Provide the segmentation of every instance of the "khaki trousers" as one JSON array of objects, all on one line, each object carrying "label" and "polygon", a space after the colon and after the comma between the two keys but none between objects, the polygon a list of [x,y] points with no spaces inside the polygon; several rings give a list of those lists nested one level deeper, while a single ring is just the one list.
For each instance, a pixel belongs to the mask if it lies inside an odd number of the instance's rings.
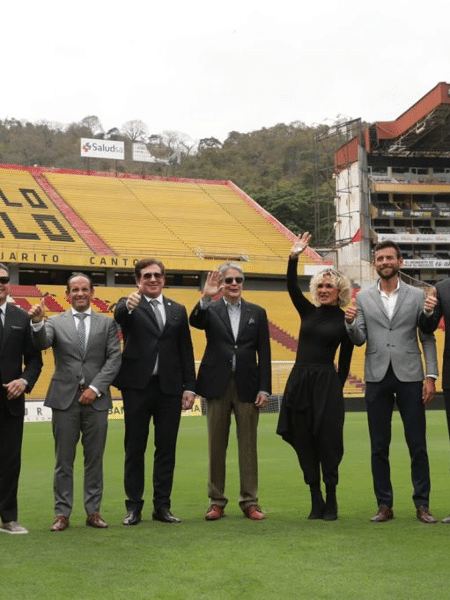
[{"label": "khaki trousers", "polygon": [[223,507],[227,504],[228,499],[225,495],[226,457],[231,421],[231,413],[234,412],[236,425],[239,461],[240,483],[239,505],[243,511],[249,506],[258,504],[257,490],[258,485],[257,442],[257,428],[259,416],[259,409],[252,403],[239,401],[234,378],[233,376],[224,397],[206,400],[209,453],[209,469],[208,492],[210,503]]}]

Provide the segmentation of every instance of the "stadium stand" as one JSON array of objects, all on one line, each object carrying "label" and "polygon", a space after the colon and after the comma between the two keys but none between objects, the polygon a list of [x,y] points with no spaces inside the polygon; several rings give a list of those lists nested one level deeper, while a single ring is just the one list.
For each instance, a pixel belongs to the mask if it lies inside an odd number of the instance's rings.
[{"label": "stadium stand", "polygon": [[[0,169],[0,197],[5,206],[1,215],[4,226],[2,230],[5,239],[12,237],[20,246],[29,250],[49,251],[49,242],[57,240],[60,250],[73,252],[80,251],[86,251],[86,246],[71,225],[49,199],[38,185],[30,173],[26,171],[19,171],[8,169]],[[45,232],[44,240],[38,233]]]},{"label": "stadium stand", "polygon": [[[281,395],[295,357],[300,321],[284,287],[286,260],[294,236],[230,182],[213,182],[190,180],[162,180],[157,178],[113,177],[106,174],[91,175],[47,169],[5,168],[0,167],[0,196],[5,206],[2,218],[6,226],[1,246],[1,261],[19,263],[18,277],[23,266],[39,269],[43,266],[39,253],[61,257],[58,268],[92,271],[92,265],[109,264],[106,257],[128,258],[125,269],[131,276],[133,260],[142,256],[155,255],[165,261],[166,269],[202,275],[225,260],[240,260],[248,277],[257,275],[260,286],[266,282],[268,289],[244,289],[244,297],[265,307],[270,321],[273,365],[274,395]],[[16,304],[26,309],[45,294],[49,315],[69,309],[64,286],[47,284],[19,285],[15,282],[12,286],[12,296]],[[92,305],[95,310],[111,315],[118,299],[129,294],[132,288],[97,285]],[[355,348],[350,375],[344,390],[345,396],[359,398],[363,395],[364,348]],[[199,298],[199,288],[170,286],[166,295],[180,302],[190,311]],[[32,399],[43,399],[53,370],[53,352],[45,351],[43,373],[32,394]],[[299,277],[306,277],[323,264],[319,256],[312,250],[299,258]],[[196,360],[200,361],[205,345],[204,332],[193,329],[192,334]],[[437,333],[439,351],[442,356],[443,330]],[[279,289],[270,289],[272,280],[278,281]],[[119,392],[114,390],[114,398],[120,398]],[[30,232],[29,236],[20,236],[21,232]]]}]

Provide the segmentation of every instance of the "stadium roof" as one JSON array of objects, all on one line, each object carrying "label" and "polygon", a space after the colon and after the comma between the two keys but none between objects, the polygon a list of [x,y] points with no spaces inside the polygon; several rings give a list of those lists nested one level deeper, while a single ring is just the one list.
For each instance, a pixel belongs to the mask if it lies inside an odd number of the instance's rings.
[{"label": "stadium roof", "polygon": [[[421,98],[394,121],[378,121],[366,128],[362,133],[363,140],[368,154],[390,156],[409,157],[413,156],[428,157],[450,157],[450,84],[441,82]],[[336,169],[339,171],[358,159],[358,138],[353,139],[339,148],[336,154]]]}]

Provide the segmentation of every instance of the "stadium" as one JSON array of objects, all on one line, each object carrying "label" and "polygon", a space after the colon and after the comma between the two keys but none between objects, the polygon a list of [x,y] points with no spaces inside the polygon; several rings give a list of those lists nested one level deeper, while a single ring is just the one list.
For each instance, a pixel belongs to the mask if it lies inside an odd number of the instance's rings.
[{"label": "stadium", "polygon": [[[260,497],[269,518],[256,525],[243,517],[235,501],[238,494],[236,441],[230,436],[227,482],[227,518],[211,525],[205,522],[207,449],[205,425],[202,418],[183,418],[180,431],[173,502],[183,522],[175,528],[152,522],[146,513],[138,528],[123,528],[123,429],[120,393],[115,389],[105,457],[105,491],[102,509],[111,526],[102,534],[84,526],[80,459],[76,464],[76,494],[71,528],[62,534],[51,534],[53,448],[49,413],[42,405],[53,368],[52,350],[44,352],[44,369],[28,401],[19,500],[21,521],[30,528],[30,536],[2,536],[2,587],[11,600],[29,598],[154,598],[163,600],[309,598],[368,599],[387,597],[399,599],[448,598],[447,575],[441,559],[448,545],[446,525],[426,526],[416,520],[410,496],[409,459],[398,414],[393,416],[392,457],[396,519],[382,528],[368,524],[374,508],[367,427],[364,411],[364,348],[355,348],[350,373],[344,392],[348,411],[345,428],[345,454],[340,473],[339,518],[334,524],[306,520],[310,500],[293,451],[274,434],[280,399],[296,353],[299,321],[285,288],[287,258],[295,236],[231,181],[169,178],[0,164],[1,227],[0,259],[11,271],[11,301],[26,310],[45,296],[49,315],[68,310],[64,284],[72,271],[88,272],[95,284],[94,310],[111,315],[118,299],[135,289],[133,264],[140,258],[153,255],[164,262],[167,274],[165,294],[192,310],[207,273],[225,261],[239,262],[245,273],[244,297],[265,307],[269,319],[272,351],[273,395],[268,411],[259,421]],[[448,157],[450,85],[441,83],[393,123],[379,122],[364,128],[359,122],[357,135],[335,150],[336,240],[330,249],[308,249],[299,259],[299,280],[306,294],[310,277],[330,262],[350,274],[356,291],[374,279],[370,261],[371,246],[385,234],[399,242],[405,253],[405,277],[419,285],[449,276],[450,263],[445,256],[450,238],[450,166]],[[432,506],[439,519],[448,514],[448,435],[442,410],[428,411],[427,426],[433,487]],[[198,363],[205,347],[204,334],[192,328],[195,357]],[[444,330],[436,331],[440,365],[442,361]],[[188,417],[203,414],[199,402]]]},{"label": "stadium", "polygon": [[[50,315],[68,309],[64,284],[72,271],[87,271],[96,285],[95,310],[112,315],[116,301],[134,287],[133,264],[139,257],[154,256],[163,261],[168,272],[166,294],[185,305],[189,311],[195,304],[207,273],[226,260],[240,263],[246,275],[245,298],[265,307],[270,321],[274,390],[270,410],[277,410],[296,351],[299,322],[285,291],[285,273],[287,258],[294,235],[232,182],[170,178],[0,165],[0,197],[3,202],[0,259],[11,268],[12,301],[26,310],[44,294]],[[335,151],[336,202],[335,245],[322,253],[309,249],[298,265],[302,289],[307,293],[309,277],[330,261],[350,276],[357,291],[375,279],[369,259],[374,242],[389,238],[400,243],[405,259],[404,276],[418,285],[434,282],[449,275],[450,175],[448,141],[450,137],[450,84],[440,83],[393,122],[377,122],[364,129],[359,122],[355,137]],[[348,408],[362,408],[364,349],[356,347],[345,391]],[[44,370],[29,401],[43,401],[54,362],[50,351],[46,353]],[[192,329],[196,361],[200,361],[204,348],[204,335]],[[28,403],[28,418],[44,418],[41,404]],[[442,357],[443,329],[437,331],[438,354]],[[82,153],[95,152],[85,139],[81,142]],[[104,156],[104,147],[99,144],[98,154]]]},{"label": "stadium", "polygon": [[[295,236],[229,181],[171,180],[125,176],[115,177],[103,173],[85,174],[50,169],[1,166],[0,171],[0,190],[6,210],[1,216],[5,225],[0,259],[10,266],[12,279],[11,296],[16,304],[27,310],[45,294],[49,315],[66,310],[69,306],[65,297],[65,281],[73,270],[90,273],[95,285],[94,308],[111,315],[117,299],[130,293],[134,285],[134,261],[145,256],[156,256],[164,262],[167,272],[167,295],[182,303],[190,310],[195,305],[206,273],[225,261],[237,261],[246,273],[245,297],[265,307],[270,321],[275,398],[280,396],[295,355],[299,323],[295,311],[291,309],[285,289],[285,273],[288,254]],[[299,274],[306,290],[309,278],[325,263],[319,254],[311,250],[300,260]],[[44,399],[53,363],[52,353],[48,350],[44,357],[44,370],[29,400]],[[204,335],[192,329],[196,360],[200,361],[204,348]],[[361,378],[352,375],[347,385],[348,395],[361,396]],[[31,419],[34,412],[32,403],[26,419]]]}]

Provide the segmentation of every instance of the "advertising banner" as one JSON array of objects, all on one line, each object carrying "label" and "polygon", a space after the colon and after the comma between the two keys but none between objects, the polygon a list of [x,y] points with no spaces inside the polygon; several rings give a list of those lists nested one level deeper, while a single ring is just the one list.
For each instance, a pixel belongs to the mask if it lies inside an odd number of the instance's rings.
[{"label": "advertising banner", "polygon": [[450,269],[450,260],[436,259],[405,259],[403,265],[404,268],[409,268],[422,269],[426,268],[431,269]]},{"label": "advertising banner", "polygon": [[155,157],[151,155],[144,143],[133,143],[132,147],[133,157],[133,161],[144,162],[156,162]]},{"label": "advertising banner", "polygon": [[124,160],[124,142],[104,140],[81,138],[81,157],[104,158],[119,160]]},{"label": "advertising banner", "polygon": [[446,244],[450,244],[450,234],[424,234],[402,233],[398,234],[388,233],[380,233],[376,232],[377,236],[377,241],[380,242],[386,240],[394,241],[398,243],[417,244],[445,243]]}]

